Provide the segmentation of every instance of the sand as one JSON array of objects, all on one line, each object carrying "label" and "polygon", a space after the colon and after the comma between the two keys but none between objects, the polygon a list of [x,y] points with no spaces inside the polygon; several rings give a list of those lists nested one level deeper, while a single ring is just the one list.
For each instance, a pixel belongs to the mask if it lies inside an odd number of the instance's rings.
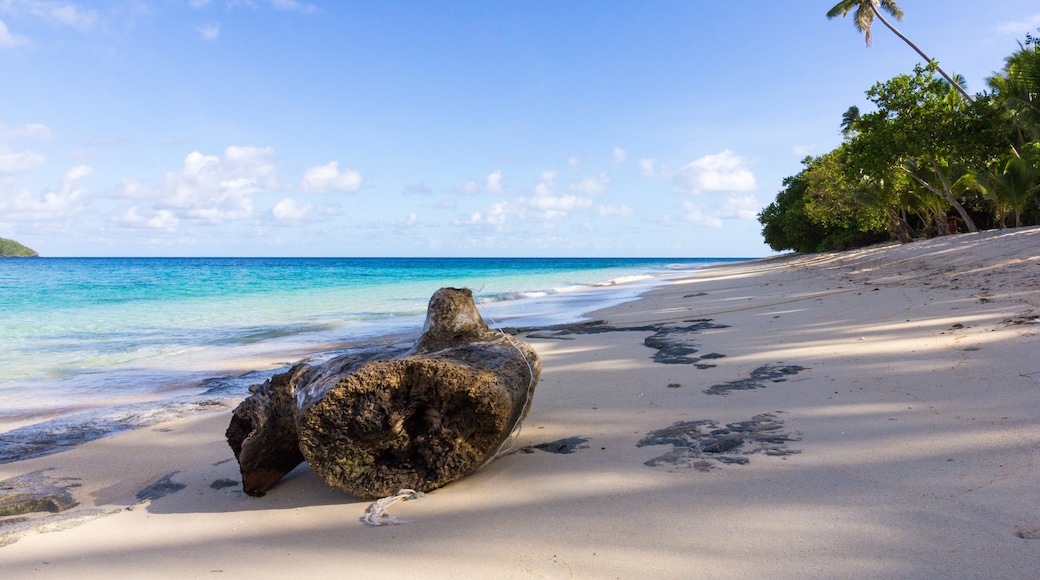
[{"label": "sand", "polygon": [[812,256],[789,256],[710,267],[656,289],[641,299],[593,315],[605,324],[566,330],[542,330],[522,335],[542,354],[544,373],[515,452],[421,499],[396,504],[389,509],[408,524],[371,528],[360,521],[369,503],[333,490],[302,465],[262,499],[241,494],[236,465],[223,437],[230,411],[201,415],[91,442],[62,453],[0,466],[0,481],[38,472],[81,503],[62,513],[0,519],[0,567],[5,578],[179,577],[244,578],[331,576],[357,578],[838,578],[1035,577],[1040,563],[1040,407],[1040,227],[973,234]]}]

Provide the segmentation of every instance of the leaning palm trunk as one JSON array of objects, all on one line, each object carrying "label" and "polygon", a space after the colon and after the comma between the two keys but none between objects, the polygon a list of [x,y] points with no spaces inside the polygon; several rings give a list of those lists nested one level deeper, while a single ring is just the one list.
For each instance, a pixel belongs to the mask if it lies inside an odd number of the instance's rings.
[{"label": "leaning palm trunk", "polygon": [[909,243],[913,241],[914,237],[914,233],[905,216],[905,210],[901,210],[897,212],[893,209],[887,208],[885,209],[889,224],[889,231],[893,233],[899,242],[904,243]]},{"label": "leaning palm trunk", "polygon": [[[871,8],[878,19],[892,32],[920,55],[927,62],[931,62],[934,60],[927,55],[915,44],[910,39],[904,35],[883,17],[881,13],[873,3],[871,3]],[[960,94],[969,102],[974,102],[974,98],[958,83],[940,67],[937,66],[938,71],[944,79],[957,89]]]},{"label": "leaning palm trunk", "polygon": [[970,232],[977,232],[978,230],[976,225],[963,206],[954,196],[948,183],[941,171],[937,161],[934,157],[930,157],[930,161],[934,170],[940,181],[942,188],[937,188],[923,179],[907,168],[903,166],[898,167],[900,170],[926,189],[941,197],[956,210]]}]

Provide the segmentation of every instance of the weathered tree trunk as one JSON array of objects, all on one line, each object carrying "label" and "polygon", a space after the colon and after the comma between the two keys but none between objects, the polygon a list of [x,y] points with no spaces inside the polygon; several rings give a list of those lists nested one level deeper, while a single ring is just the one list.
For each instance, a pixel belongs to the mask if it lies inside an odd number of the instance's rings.
[{"label": "weathered tree trunk", "polygon": [[384,497],[404,488],[428,491],[465,476],[492,458],[528,411],[541,367],[535,350],[485,326],[468,289],[441,289],[431,298],[423,334],[413,351],[402,358],[369,362],[349,374],[327,378],[319,388],[309,390],[301,401],[298,419],[300,447],[310,466],[329,484],[360,497]]},{"label": "weathered tree trunk", "polygon": [[239,404],[233,412],[226,436],[240,467],[244,492],[253,496],[261,496],[279,480],[305,459],[299,449],[295,417],[296,401],[293,382],[299,375],[307,370],[307,365],[300,364],[294,367],[288,372],[276,375],[261,385],[250,388],[252,395]]},{"label": "weathered tree trunk", "polygon": [[376,358],[391,358],[407,351],[401,347],[387,346],[353,353],[334,358],[316,368],[300,363],[287,372],[275,375],[264,383],[250,388],[252,395],[245,400],[234,411],[225,436],[239,464],[244,491],[251,496],[261,496],[283,477],[305,460],[299,448],[297,428],[297,413],[300,397],[329,377],[348,373]]},{"label": "weathered tree trunk", "polygon": [[978,231],[977,227],[972,219],[968,214],[963,206],[954,196],[948,181],[942,173],[940,165],[935,157],[931,156],[930,160],[934,170],[940,181],[942,188],[942,195],[946,200],[957,211],[969,232],[974,233]]},{"label": "weathered tree trunk", "polygon": [[[390,495],[405,487],[427,492],[466,475],[493,458],[527,414],[540,371],[539,357],[530,346],[487,328],[476,309],[470,290],[445,288],[431,298],[424,331],[414,349],[407,352],[374,351],[333,360],[318,367],[299,366],[273,378],[236,409],[227,437],[239,460],[247,493],[261,494],[298,463],[289,464],[295,456],[284,449],[291,445],[328,484],[365,499]],[[278,418],[255,416],[273,412]]]}]

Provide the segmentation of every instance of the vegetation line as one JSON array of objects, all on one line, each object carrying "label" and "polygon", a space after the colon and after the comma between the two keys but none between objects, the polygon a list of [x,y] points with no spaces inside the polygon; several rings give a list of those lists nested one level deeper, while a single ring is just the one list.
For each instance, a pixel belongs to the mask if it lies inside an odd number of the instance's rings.
[{"label": "vegetation line", "polygon": [[1040,38],[1028,34],[1018,50],[1006,58],[1003,69],[987,79],[989,91],[972,96],[965,91],[963,77],[948,74],[881,16],[881,9],[900,20],[904,14],[893,0],[842,0],[826,14],[830,18],[854,12],[853,23],[871,45],[870,26],[876,17],[928,61],[914,66],[913,71],[876,84],[865,93],[874,110],[864,114],[854,105],[841,116],[840,129],[845,138],[838,148],[821,156],[804,158],[801,172],[785,179],[776,199],[758,215],[766,243],[776,251],[814,252],[845,249],[893,239],[903,242],[961,232],[1040,224]]}]

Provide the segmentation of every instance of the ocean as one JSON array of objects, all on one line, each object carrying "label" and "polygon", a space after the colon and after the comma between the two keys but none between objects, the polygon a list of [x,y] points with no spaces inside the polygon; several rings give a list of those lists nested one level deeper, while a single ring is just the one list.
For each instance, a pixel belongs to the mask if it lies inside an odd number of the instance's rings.
[{"label": "ocean", "polygon": [[107,434],[226,404],[248,396],[248,388],[302,360],[318,362],[375,342],[414,340],[421,330],[429,297],[440,287],[469,287],[488,326],[517,327],[545,326],[579,321],[586,312],[631,300],[661,282],[722,259],[639,259],[283,258],[36,258],[0,260],[0,453],[0,463],[49,453]]}]

